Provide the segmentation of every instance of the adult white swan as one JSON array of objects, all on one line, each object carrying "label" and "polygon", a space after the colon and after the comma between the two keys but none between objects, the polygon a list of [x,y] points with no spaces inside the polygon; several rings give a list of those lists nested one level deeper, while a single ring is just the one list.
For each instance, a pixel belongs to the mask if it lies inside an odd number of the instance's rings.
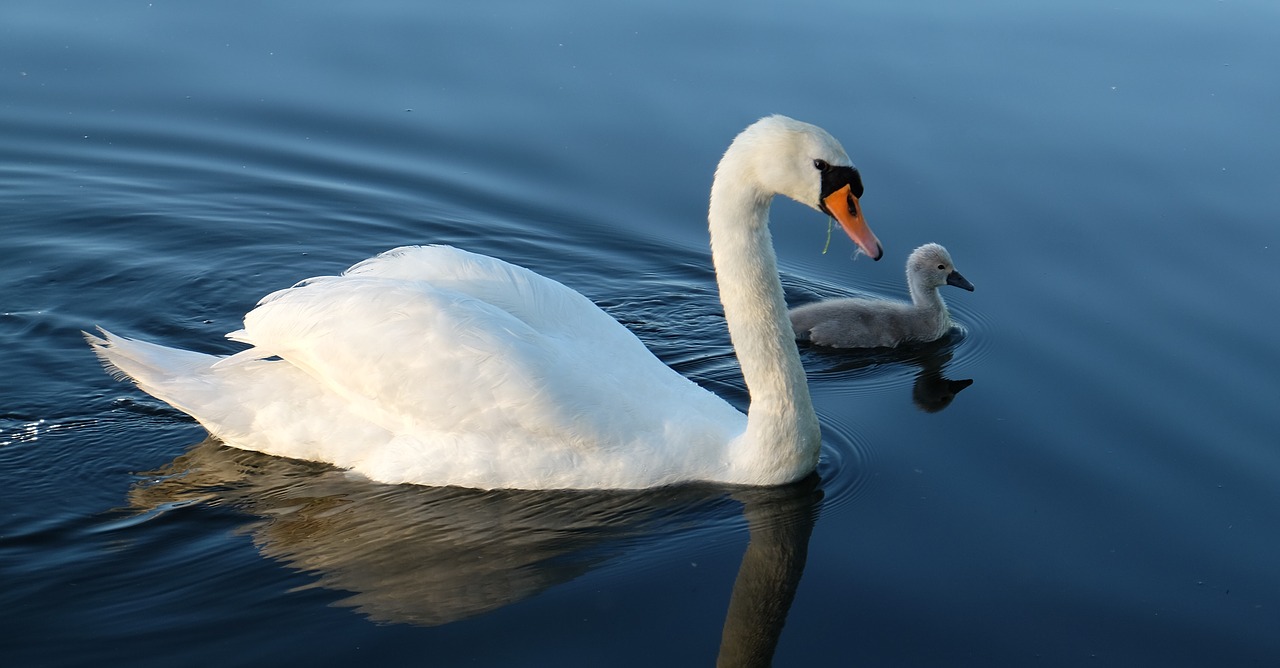
[{"label": "adult white swan", "polygon": [[229,338],[253,347],[229,357],[210,356],[101,333],[86,336],[105,365],[154,396],[187,413],[227,445],[353,469],[379,482],[494,488],[641,488],[693,481],[772,486],[797,480],[816,468],[821,438],[788,318],[768,226],[771,196],[779,193],[832,215],[865,253],[878,260],[883,252],[860,212],[861,178],[839,143],[819,127],[772,115],[751,125],[733,141],[717,167],[709,206],[711,248],[726,319],[751,400],[747,416],[663,364],[629,331],[580,294],[559,283],[502,261],[444,246],[398,248],[358,264],[341,275],[315,278],[266,296]]}]

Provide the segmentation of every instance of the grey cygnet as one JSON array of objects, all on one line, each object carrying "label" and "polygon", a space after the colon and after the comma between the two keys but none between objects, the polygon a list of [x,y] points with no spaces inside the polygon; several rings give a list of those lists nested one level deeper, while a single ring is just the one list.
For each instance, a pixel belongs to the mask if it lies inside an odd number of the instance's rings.
[{"label": "grey cygnet", "polygon": [[913,303],[877,299],[853,298],[830,300],[808,304],[789,310],[789,316],[797,339],[822,346],[841,348],[895,347],[904,343],[922,343],[937,340],[950,330],[952,323],[944,301],[938,291],[939,286],[952,285],[973,292],[974,286],[957,271],[949,254],[941,245],[930,243],[917,248],[908,258],[905,272]]}]

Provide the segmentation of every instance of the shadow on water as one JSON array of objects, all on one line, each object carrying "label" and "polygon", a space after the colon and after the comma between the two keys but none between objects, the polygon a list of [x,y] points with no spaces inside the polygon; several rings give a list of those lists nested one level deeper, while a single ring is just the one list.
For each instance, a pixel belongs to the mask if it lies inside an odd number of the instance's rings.
[{"label": "shadow on water", "polygon": [[935,413],[947,408],[961,391],[973,384],[973,379],[950,379],[945,373],[946,366],[952,361],[956,349],[964,337],[960,330],[954,329],[950,333],[934,342],[890,348],[858,349],[835,349],[804,343],[799,343],[810,378],[833,377],[842,378],[860,376],[882,366],[918,366],[912,384],[912,400],[916,407],[925,412]]},{"label": "shadow on water", "polygon": [[749,541],[735,582],[723,627],[719,666],[769,666],[805,565],[809,539],[824,495],[817,475],[787,487],[759,489],[692,485],[637,492],[552,492],[394,486],[372,483],[331,467],[232,449],[209,438],[157,471],[129,491],[130,508],[142,516],[192,504],[227,505],[259,518],[244,527],[261,554],[316,577],[314,586],[351,594],[338,602],[377,622],[437,626],[474,617],[523,600],[582,575],[637,546],[653,544],[718,523],[734,522],[741,511],[747,520]]}]

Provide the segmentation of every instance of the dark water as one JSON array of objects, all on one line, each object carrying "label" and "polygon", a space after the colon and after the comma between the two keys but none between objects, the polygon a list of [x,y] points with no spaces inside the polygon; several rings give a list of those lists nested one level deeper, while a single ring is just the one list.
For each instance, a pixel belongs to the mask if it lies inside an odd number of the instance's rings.
[{"label": "dark water", "polygon": [[[1262,1],[807,3],[9,2],[0,9],[0,367],[0,663],[6,666],[147,665],[710,665],[717,659],[780,665],[1274,665],[1280,661],[1280,434],[1277,329],[1280,5]],[[790,299],[866,293],[903,297],[902,262],[916,244],[943,242],[978,290],[946,294],[963,330],[940,344],[890,355],[803,354],[826,435],[819,481],[780,490],[675,489],[645,494],[493,494],[370,484],[333,469],[227,450],[182,415],[102,373],[78,332],[93,327],[215,353],[237,349],[221,338],[263,294],[406,243],[451,243],[519,263],[579,288],[636,331],[669,364],[741,406],[747,401],[720,316],[706,246],[705,199],[717,157],[741,126],[775,111],[820,124],[842,140],[865,175],[867,216],[886,247],[886,261],[851,260],[851,245],[837,238],[827,254],[822,217],[788,202],[774,206],[775,238]],[[952,398],[946,379],[974,381]]]}]

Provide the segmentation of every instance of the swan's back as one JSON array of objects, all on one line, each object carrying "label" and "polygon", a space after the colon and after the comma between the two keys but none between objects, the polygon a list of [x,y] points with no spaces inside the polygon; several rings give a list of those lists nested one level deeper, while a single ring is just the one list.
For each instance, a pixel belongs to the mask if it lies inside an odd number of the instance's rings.
[{"label": "swan's back", "polygon": [[356,264],[344,273],[345,277],[366,277],[427,283],[441,289],[463,294],[507,312],[536,330],[548,335],[617,337],[644,346],[622,326],[580,293],[528,269],[487,256],[447,246],[403,246]]}]

